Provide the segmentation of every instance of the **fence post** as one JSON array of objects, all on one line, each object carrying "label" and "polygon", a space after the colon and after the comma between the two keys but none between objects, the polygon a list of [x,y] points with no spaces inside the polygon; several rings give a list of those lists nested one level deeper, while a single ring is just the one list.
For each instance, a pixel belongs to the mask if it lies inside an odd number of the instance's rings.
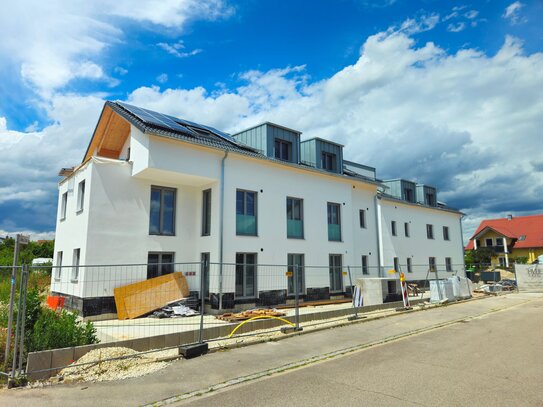
[{"label": "fence post", "polygon": [[299,324],[299,292],[298,287],[299,269],[299,265],[295,264],[293,268],[294,268],[293,283],[295,294],[295,331],[301,331],[302,329]]},{"label": "fence post", "polygon": [[206,260],[202,260],[200,268],[200,302],[201,300],[200,309],[200,318],[199,341],[200,345],[203,341],[203,336],[204,316],[204,312],[205,300],[204,296],[205,288],[205,271],[207,264]]},{"label": "fence post", "polygon": [[19,363],[18,370],[15,374],[20,375],[22,372],[23,363],[25,331],[26,319],[26,304],[28,285],[29,269],[28,265],[24,265],[22,272],[22,281],[23,279],[22,290],[23,290],[19,295],[23,297],[22,310],[21,325],[20,329],[21,333],[20,335],[19,356]]}]

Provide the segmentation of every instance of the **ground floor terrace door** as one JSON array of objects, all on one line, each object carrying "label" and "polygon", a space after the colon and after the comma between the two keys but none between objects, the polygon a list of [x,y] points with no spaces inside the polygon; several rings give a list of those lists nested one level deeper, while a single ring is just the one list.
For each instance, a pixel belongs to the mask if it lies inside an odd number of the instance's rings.
[{"label": "ground floor terrace door", "polygon": [[236,253],[236,264],[235,293],[236,298],[252,298],[256,297],[256,275],[257,253]]},{"label": "ground floor terrace door", "polygon": [[329,264],[330,286],[330,292],[332,293],[343,292],[343,286],[342,263],[342,254],[329,254]]}]

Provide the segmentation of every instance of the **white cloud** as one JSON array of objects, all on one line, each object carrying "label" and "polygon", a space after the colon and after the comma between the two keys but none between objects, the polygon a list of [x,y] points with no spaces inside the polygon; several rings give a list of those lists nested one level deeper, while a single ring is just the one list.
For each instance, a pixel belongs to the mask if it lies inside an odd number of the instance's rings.
[{"label": "white cloud", "polygon": [[162,73],[156,77],[156,80],[160,83],[166,83],[168,80],[168,75],[166,73]]},{"label": "white cloud", "polygon": [[473,19],[477,17],[479,13],[477,10],[470,10],[464,14],[465,17],[469,19]]},{"label": "white cloud", "polygon": [[433,14],[423,15],[418,18],[414,18],[406,19],[400,26],[398,31],[410,35],[422,32],[431,30],[438,24],[440,19],[439,14],[435,13],[431,13]]},{"label": "white cloud", "polygon": [[184,51],[185,47],[184,42],[181,40],[173,44],[165,43],[158,43],[157,46],[161,48],[170,54],[178,58],[185,58],[191,56],[197,55],[203,51],[202,49],[195,49],[191,51]]},{"label": "white cloud", "polygon": [[515,25],[527,21],[525,17],[520,16],[520,11],[524,6],[524,4],[519,1],[515,1],[515,2],[506,7],[503,17],[504,18],[510,21],[511,24]]},{"label": "white cloud", "polygon": [[138,3],[137,7],[130,0],[118,0],[113,2],[105,0],[86,1],[78,0],[68,2],[60,0],[51,0],[46,2],[39,0],[29,0],[22,2],[8,2],[4,4],[0,16],[0,58],[7,64],[13,65],[20,73],[23,80],[47,99],[52,97],[53,93],[75,79],[103,80],[111,86],[117,84],[104,71],[101,60],[103,51],[112,45],[123,41],[122,20],[129,20],[161,26],[175,32],[182,32],[188,22],[195,19],[213,20],[231,15],[234,9],[221,0],[154,0]]},{"label": "white cloud", "polygon": [[452,32],[459,32],[463,31],[466,27],[466,24],[463,22],[460,22],[456,23],[450,23],[447,27],[447,31]]}]

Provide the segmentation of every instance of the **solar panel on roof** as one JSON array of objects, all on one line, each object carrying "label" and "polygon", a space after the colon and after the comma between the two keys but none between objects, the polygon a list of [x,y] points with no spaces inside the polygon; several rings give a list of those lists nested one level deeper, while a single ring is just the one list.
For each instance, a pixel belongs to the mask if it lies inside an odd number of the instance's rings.
[{"label": "solar panel on roof", "polygon": [[148,124],[154,125],[165,128],[184,133],[189,135],[194,136],[194,135],[190,130],[173,120],[169,117],[160,113],[141,108],[120,102],[117,103],[144,122]]}]

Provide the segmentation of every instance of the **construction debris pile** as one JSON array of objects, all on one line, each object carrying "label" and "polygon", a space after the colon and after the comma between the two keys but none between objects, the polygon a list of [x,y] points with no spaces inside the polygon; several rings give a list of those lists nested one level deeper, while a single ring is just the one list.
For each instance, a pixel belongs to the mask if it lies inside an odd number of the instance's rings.
[{"label": "construction debris pile", "polygon": [[149,317],[160,318],[173,318],[184,317],[188,316],[199,315],[199,312],[197,310],[199,307],[198,300],[195,296],[191,296],[181,300],[171,303],[165,306],[160,309],[153,312]]},{"label": "construction debris pile", "polygon": [[282,317],[286,315],[284,312],[279,311],[276,309],[253,309],[245,311],[238,313],[226,313],[215,317],[226,322],[234,322],[243,321],[251,318],[258,317]]},{"label": "construction debris pile", "polygon": [[107,348],[97,349],[90,351],[73,363],[74,367],[69,366],[61,370],[59,374],[48,381],[53,382],[64,382],[97,381],[109,381],[141,376],[158,371],[168,366],[168,363],[156,360],[157,355],[152,353],[141,355],[132,349],[120,347],[109,347]]}]

